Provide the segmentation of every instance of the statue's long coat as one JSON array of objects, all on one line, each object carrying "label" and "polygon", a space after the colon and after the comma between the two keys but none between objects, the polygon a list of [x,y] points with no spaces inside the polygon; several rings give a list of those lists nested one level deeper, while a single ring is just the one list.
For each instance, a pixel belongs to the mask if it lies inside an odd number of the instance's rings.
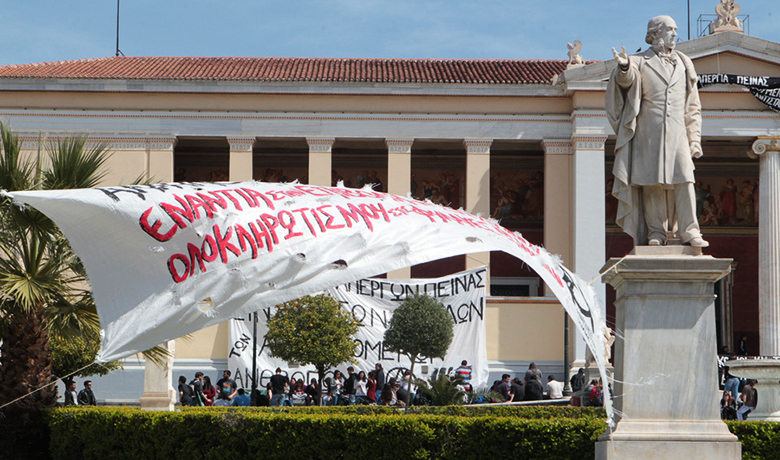
[{"label": "statue's long coat", "polygon": [[701,111],[696,72],[690,59],[679,51],[673,51],[679,61],[671,73],[652,48],[640,54],[629,56],[630,66],[628,72],[622,72],[616,67],[609,80],[606,95],[606,107],[608,118],[617,136],[613,173],[615,177],[613,194],[619,201],[616,222],[639,244],[645,244],[646,232],[641,199],[641,186],[660,184],[670,185],[694,181],[690,144],[701,140]]}]

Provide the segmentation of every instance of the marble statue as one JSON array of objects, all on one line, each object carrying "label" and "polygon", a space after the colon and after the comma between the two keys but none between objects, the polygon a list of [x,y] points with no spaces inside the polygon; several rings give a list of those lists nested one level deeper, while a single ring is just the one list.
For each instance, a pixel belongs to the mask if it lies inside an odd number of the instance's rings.
[{"label": "marble statue", "polygon": [[578,66],[584,65],[585,61],[579,54],[582,49],[583,45],[579,40],[576,40],[572,43],[567,43],[568,52],[569,60],[567,67],[567,69]]},{"label": "marble statue", "polygon": [[717,18],[713,24],[713,32],[725,31],[728,30],[742,32],[742,26],[741,22],[737,17],[741,9],[740,5],[732,0],[722,0],[717,4],[716,9]]},{"label": "marble statue", "polygon": [[617,136],[613,172],[615,179],[612,193],[618,200],[617,223],[634,239],[635,245],[661,246],[666,244],[669,238],[678,238],[682,243],[701,248],[710,245],[702,237],[695,213],[694,168],[692,158],[701,157],[701,112],[696,73],[691,59],[674,49],[678,30],[675,22],[670,16],[658,16],[649,21],[645,41],[652,46],[644,52],[628,56],[624,47],[619,54],[613,47],[616,66],[608,82],[605,105],[609,120]]}]

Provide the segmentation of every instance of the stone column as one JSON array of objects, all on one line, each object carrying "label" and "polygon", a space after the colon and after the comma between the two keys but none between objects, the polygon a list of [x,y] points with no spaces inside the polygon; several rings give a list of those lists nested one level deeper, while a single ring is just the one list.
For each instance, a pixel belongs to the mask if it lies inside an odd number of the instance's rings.
[{"label": "stone column", "polygon": [[759,271],[758,275],[759,297],[759,313],[760,355],[765,356],[780,356],[780,137],[760,137],[752,144],[752,153],[758,156],[760,164],[759,181]]},{"label": "stone column", "polygon": [[309,146],[309,184],[314,185],[327,186],[331,186],[332,176],[331,178],[332,166],[331,153],[335,138],[331,137],[307,137],[306,139]]},{"label": "stone column", "polygon": [[230,147],[229,170],[229,181],[248,181],[253,179],[253,146],[255,141],[255,137],[234,137],[227,137]]},{"label": "stone column", "polygon": [[175,345],[175,341],[169,341],[160,345],[169,352],[169,356],[161,367],[147,359],[145,363],[144,386],[144,391],[143,395],[139,400],[143,410],[162,411],[173,411],[174,405],[178,400],[178,392],[172,387],[173,377],[173,368]]},{"label": "stone column", "polygon": [[[388,151],[388,178],[387,189],[388,193],[405,197],[410,193],[411,169],[411,150],[414,139],[410,138],[388,138],[385,140]],[[407,279],[411,278],[411,267],[407,267],[399,270],[392,271],[387,274],[388,278],[395,279]]]},{"label": "stone column", "polygon": [[571,141],[567,139],[546,139],[541,142],[545,153],[544,174],[544,246],[550,253],[560,255],[567,268],[572,262],[572,205],[573,199],[572,188],[572,160],[574,151]]},{"label": "stone column", "polygon": [[164,183],[169,182],[173,182],[174,172],[174,154],[173,150],[177,140],[175,136],[154,136],[146,138],[147,146],[147,170],[148,176],[155,182]]},{"label": "stone column", "polygon": [[615,353],[614,406],[621,417],[614,431],[608,431],[596,445],[596,459],[635,459],[656,458],[690,460],[740,459],[741,445],[720,419],[718,403],[719,395],[715,354],[717,349],[714,304],[714,283],[729,273],[732,260],[686,254],[698,252],[694,247],[670,246],[658,248],[639,246],[625,259],[611,259],[604,268],[606,273],[603,279],[616,289],[616,329],[623,332],[616,341]]},{"label": "stone column", "polygon": [[[592,284],[602,307],[602,318],[606,318],[606,288],[597,279],[603,262],[606,258],[605,237],[606,233],[605,186],[605,152],[604,147],[607,136],[598,134],[574,134],[572,138],[573,153],[571,198],[572,206],[572,256],[569,267],[586,282],[596,279]],[[575,353],[573,367],[585,367],[587,349],[583,338],[578,331],[574,343]],[[545,182],[545,188],[558,185]]]},{"label": "stone column", "polygon": [[[466,172],[466,184],[465,211],[475,215],[479,214],[485,217],[490,216],[490,148],[492,144],[492,139],[474,138],[467,138],[463,140],[467,151]],[[490,252],[466,254],[466,269],[470,269],[485,265],[489,267],[490,259]],[[488,269],[487,294],[489,295],[489,271]]]}]

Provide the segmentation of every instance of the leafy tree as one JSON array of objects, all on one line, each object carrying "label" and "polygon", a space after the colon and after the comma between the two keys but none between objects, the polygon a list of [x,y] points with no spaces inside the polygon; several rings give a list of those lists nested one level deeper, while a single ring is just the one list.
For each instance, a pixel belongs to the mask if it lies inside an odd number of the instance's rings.
[{"label": "leafy tree", "polygon": [[[414,364],[425,358],[443,358],[452,342],[453,334],[453,321],[443,304],[435,299],[426,295],[416,295],[406,298],[394,312],[384,336],[385,349],[392,352],[398,352],[410,358],[411,364],[410,389],[411,379],[414,375]],[[407,394],[406,406],[410,403],[411,390]]]},{"label": "leafy tree", "polygon": [[354,362],[354,353],[357,346],[352,337],[358,330],[360,324],[351,313],[344,311],[338,301],[329,295],[321,294],[314,296],[307,296],[277,306],[277,311],[267,322],[268,331],[265,338],[272,355],[286,361],[312,365],[317,369],[319,390],[318,403],[321,403],[323,378],[327,369],[346,362]]}]

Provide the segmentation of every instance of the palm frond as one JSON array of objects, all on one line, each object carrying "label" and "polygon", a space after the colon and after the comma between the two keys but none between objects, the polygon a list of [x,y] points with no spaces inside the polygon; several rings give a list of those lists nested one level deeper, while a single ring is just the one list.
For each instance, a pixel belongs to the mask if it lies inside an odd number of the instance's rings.
[{"label": "palm frond", "polygon": [[88,135],[80,134],[59,139],[50,143],[48,147],[48,157],[50,165],[43,173],[45,189],[61,189],[90,188],[96,186],[106,176],[105,164],[112,154],[108,149],[108,143],[97,143],[90,146],[88,142]]}]

